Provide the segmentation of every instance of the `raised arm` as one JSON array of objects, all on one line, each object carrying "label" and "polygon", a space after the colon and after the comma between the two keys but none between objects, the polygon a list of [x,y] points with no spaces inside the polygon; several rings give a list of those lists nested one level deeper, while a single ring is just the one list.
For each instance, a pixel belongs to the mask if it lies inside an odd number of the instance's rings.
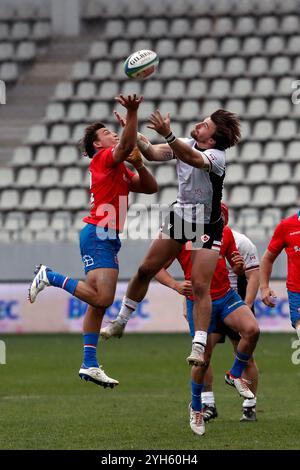
[{"label": "raised arm", "polygon": [[134,94],[127,97],[120,95],[114,99],[127,109],[126,120],[119,142],[115,149],[113,157],[115,162],[119,163],[123,161],[127,158],[134,148],[136,144],[137,126],[137,111],[139,106],[143,99],[143,97],[138,97]]},{"label": "raised arm", "polygon": [[166,139],[167,143],[169,147],[176,156],[180,160],[194,167],[206,170],[210,170],[210,163],[208,159],[204,153],[198,150],[192,148],[184,142],[176,138],[173,134],[171,130],[170,121],[170,115],[168,114],[164,118],[157,109],[150,117],[149,121],[150,123],[147,127],[154,130]]},{"label": "raised arm", "polygon": [[158,192],[158,186],[156,180],[152,174],[147,168],[144,164],[142,157],[138,148],[136,146],[135,148],[126,161],[130,162],[134,167],[137,171],[138,174],[134,175],[130,183],[130,191],[135,192],[148,194],[152,194]]}]

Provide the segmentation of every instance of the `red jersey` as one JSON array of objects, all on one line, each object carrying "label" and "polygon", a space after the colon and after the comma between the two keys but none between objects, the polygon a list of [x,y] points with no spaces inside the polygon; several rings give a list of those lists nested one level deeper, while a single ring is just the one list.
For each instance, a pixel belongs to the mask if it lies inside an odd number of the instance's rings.
[{"label": "red jersey", "polygon": [[297,214],[282,220],[277,226],[267,249],[274,254],[279,255],[284,248],[287,255],[288,264],[287,271],[287,280],[286,285],[288,290],[295,292],[300,292],[300,217],[300,213]]},{"label": "red jersey", "polygon": [[[219,254],[219,258],[211,283],[211,287],[210,291],[212,300],[216,300],[226,295],[226,293],[231,289],[230,284],[228,271],[226,265],[226,258],[232,267],[233,266],[232,255],[234,251],[238,251],[232,231],[228,226],[224,226],[223,235],[221,243],[221,248]],[[187,249],[184,245],[177,258],[184,272],[186,280],[191,280],[191,275],[192,264],[191,259],[191,251]]]},{"label": "red jersey", "polygon": [[122,231],[124,226],[128,207],[128,200],[129,186],[134,173],[127,168],[123,162],[116,164],[113,159],[114,146],[101,150],[95,154],[89,166],[90,176],[90,202],[91,206],[90,215],[84,218],[83,221],[94,225],[107,226],[112,229]]}]

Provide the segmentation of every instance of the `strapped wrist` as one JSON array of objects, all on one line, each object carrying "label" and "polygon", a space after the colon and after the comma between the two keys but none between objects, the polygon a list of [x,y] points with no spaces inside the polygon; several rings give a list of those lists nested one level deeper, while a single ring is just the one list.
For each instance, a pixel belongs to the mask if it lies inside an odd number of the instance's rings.
[{"label": "strapped wrist", "polygon": [[174,135],[172,131],[170,131],[170,133],[166,136],[164,137],[167,143],[170,144],[174,142],[176,140],[176,136]]}]

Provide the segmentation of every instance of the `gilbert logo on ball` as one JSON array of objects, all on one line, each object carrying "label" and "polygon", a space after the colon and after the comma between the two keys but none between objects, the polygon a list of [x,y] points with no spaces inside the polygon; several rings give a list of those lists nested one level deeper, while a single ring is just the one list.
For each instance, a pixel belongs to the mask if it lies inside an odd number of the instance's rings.
[{"label": "gilbert logo on ball", "polygon": [[124,64],[124,70],[127,76],[135,79],[142,80],[147,78],[151,76],[155,72],[158,65],[159,61],[158,55],[153,51],[149,50],[141,50],[135,52],[129,56],[126,60]]}]

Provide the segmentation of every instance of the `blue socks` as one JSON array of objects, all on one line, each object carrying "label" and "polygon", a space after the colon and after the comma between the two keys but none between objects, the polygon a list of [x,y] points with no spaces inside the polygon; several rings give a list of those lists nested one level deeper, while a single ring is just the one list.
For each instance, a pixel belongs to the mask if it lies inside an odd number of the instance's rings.
[{"label": "blue socks", "polygon": [[192,395],[192,399],[191,406],[194,411],[201,411],[202,407],[201,400],[201,394],[204,386],[203,382],[202,384],[199,384],[195,383],[192,379],[191,383]]},{"label": "blue socks", "polygon": [[49,281],[52,286],[61,288],[65,290],[71,294],[74,295],[76,288],[78,284],[78,281],[63,275],[55,272],[51,270],[47,270],[47,277]]},{"label": "blue socks", "polygon": [[236,357],[233,365],[230,371],[230,373],[233,377],[237,378],[241,377],[242,374],[248,363],[249,358],[250,360],[251,355],[250,355],[237,351]]},{"label": "blue socks", "polygon": [[99,337],[99,333],[89,333],[87,334],[83,334],[84,346],[84,348],[83,367],[87,368],[92,367],[99,367],[99,366],[96,355],[97,350],[97,346]]}]

